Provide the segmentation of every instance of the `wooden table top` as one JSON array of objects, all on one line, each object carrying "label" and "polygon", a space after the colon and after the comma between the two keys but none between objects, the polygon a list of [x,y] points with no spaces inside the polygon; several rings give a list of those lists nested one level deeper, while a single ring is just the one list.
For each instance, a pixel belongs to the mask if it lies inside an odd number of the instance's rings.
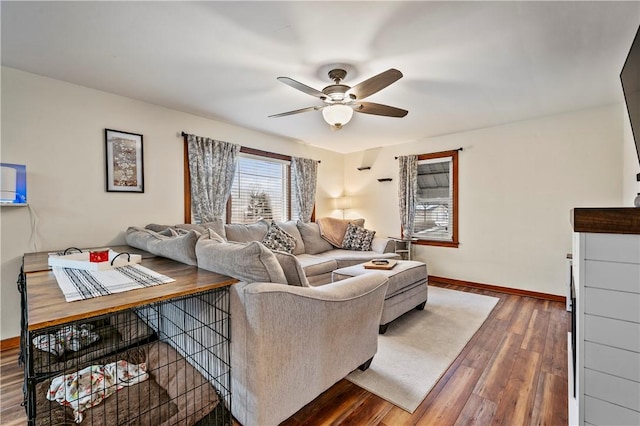
[{"label": "wooden table top", "polygon": [[143,254],[142,265],[156,272],[174,278],[175,282],[104,296],[67,303],[53,273],[47,265],[48,252],[30,253],[24,255],[24,271],[26,275],[26,282],[29,330],[36,330],[69,322],[118,311],[178,297],[190,295],[235,284],[239,281],[233,278],[165,258],[156,256],[127,246],[110,247],[116,251]]}]

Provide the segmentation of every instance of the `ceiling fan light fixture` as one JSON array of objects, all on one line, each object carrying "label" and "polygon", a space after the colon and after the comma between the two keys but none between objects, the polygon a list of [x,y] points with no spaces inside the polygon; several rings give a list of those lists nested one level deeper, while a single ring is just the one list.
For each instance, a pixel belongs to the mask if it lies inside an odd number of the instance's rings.
[{"label": "ceiling fan light fixture", "polygon": [[339,129],[350,121],[353,115],[353,110],[350,106],[339,104],[331,105],[322,109],[322,113],[323,117],[328,124],[335,127]]}]

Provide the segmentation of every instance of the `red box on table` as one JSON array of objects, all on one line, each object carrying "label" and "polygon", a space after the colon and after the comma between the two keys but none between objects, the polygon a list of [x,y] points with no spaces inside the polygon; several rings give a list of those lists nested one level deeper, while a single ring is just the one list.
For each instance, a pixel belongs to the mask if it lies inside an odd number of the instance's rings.
[{"label": "red box on table", "polygon": [[104,249],[106,250],[102,250],[90,251],[89,256],[90,263],[91,262],[105,262],[109,260],[109,249]]}]

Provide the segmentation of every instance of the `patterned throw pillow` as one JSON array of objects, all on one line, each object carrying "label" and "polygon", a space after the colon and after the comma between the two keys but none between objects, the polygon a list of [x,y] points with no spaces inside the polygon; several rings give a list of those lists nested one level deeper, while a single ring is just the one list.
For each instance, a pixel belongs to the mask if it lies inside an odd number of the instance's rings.
[{"label": "patterned throw pillow", "polygon": [[270,226],[265,236],[263,238],[261,243],[272,250],[284,251],[288,253],[292,253],[296,245],[295,237],[289,234],[280,227],[274,222],[272,221]]},{"label": "patterned throw pillow", "polygon": [[343,241],[342,248],[352,250],[368,251],[371,250],[371,244],[375,234],[375,231],[364,229],[366,228],[349,223]]}]

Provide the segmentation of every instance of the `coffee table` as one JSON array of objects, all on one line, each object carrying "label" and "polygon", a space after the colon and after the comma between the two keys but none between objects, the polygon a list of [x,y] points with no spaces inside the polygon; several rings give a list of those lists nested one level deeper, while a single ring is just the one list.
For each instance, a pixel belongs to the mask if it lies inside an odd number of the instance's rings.
[{"label": "coffee table", "polygon": [[332,271],[332,283],[352,277],[369,273],[383,273],[389,281],[380,321],[379,334],[385,334],[389,323],[402,315],[415,308],[419,310],[424,309],[428,296],[428,277],[426,264],[418,261],[400,260],[392,269],[382,270],[364,269],[364,263],[339,269]]}]

